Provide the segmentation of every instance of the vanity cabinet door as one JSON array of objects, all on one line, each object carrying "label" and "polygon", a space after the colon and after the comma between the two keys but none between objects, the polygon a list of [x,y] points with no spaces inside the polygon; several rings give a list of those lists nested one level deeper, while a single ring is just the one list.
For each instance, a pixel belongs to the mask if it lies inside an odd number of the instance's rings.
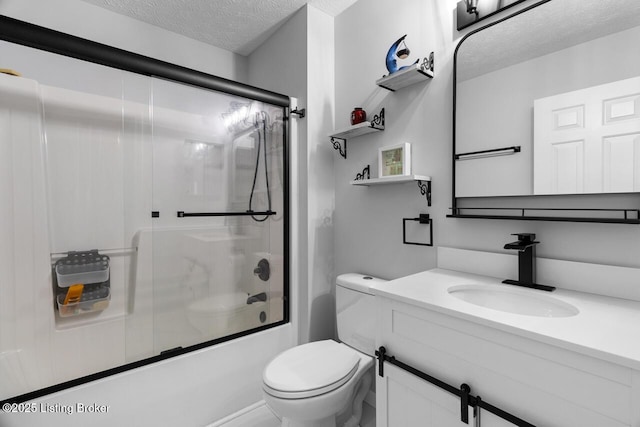
[{"label": "vanity cabinet door", "polygon": [[[640,377],[627,367],[476,323],[396,301],[383,299],[379,303],[377,338],[376,347],[384,346],[388,355],[456,387],[464,382],[470,386],[472,395],[482,397],[486,402],[538,426],[569,427],[640,427]],[[425,421],[414,424],[402,424],[408,416],[412,421],[427,420],[447,412],[444,408],[450,408],[452,424],[439,425],[464,425],[455,422],[460,418],[459,399],[390,364],[384,363],[384,379],[378,376],[377,391],[379,426],[436,426],[440,424]],[[484,410],[481,415],[481,426],[486,427],[502,427],[510,424]]]},{"label": "vanity cabinet door", "polygon": [[460,402],[459,398],[435,386],[392,365],[385,364],[384,371],[384,377],[376,376],[376,427],[383,427],[469,427],[474,425],[473,418],[473,409],[469,406],[469,425],[460,421]]}]

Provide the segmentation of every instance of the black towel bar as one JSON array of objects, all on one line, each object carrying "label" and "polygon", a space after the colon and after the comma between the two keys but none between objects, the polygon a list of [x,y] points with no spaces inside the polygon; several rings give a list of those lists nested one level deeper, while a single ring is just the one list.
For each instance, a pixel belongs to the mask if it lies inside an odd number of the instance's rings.
[{"label": "black towel bar", "polygon": [[234,212],[213,212],[193,213],[189,213],[182,211],[177,211],[177,218],[194,217],[204,217],[227,216],[269,216],[274,215],[277,213],[273,211],[256,211]]}]

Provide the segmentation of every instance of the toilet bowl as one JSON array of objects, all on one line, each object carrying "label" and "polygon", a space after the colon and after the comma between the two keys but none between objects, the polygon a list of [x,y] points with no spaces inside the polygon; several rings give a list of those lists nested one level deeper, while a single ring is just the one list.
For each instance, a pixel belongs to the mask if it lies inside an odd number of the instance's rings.
[{"label": "toilet bowl", "polygon": [[334,427],[336,415],[346,409],[353,401],[356,393],[361,389],[361,404],[371,384],[371,369],[373,365],[373,357],[357,352],[344,344],[331,340],[310,343],[296,347],[273,360],[265,370],[263,378],[263,396],[267,404],[276,413],[286,418],[288,427]]},{"label": "toilet bowl", "polygon": [[193,302],[187,306],[187,316],[189,323],[205,336],[211,338],[216,338],[258,327],[267,321],[267,302],[260,301],[247,304],[248,294],[241,292],[236,292],[212,296]]},{"label": "toilet bowl", "polygon": [[355,427],[359,425],[364,398],[370,391],[374,373],[375,305],[371,287],[382,280],[359,274],[348,274],[337,277],[336,297],[338,336],[342,342],[327,340],[308,343],[286,350],[272,360],[266,367],[263,374],[263,397],[268,406],[282,419],[282,427],[337,427],[336,420],[341,419],[340,427]]}]

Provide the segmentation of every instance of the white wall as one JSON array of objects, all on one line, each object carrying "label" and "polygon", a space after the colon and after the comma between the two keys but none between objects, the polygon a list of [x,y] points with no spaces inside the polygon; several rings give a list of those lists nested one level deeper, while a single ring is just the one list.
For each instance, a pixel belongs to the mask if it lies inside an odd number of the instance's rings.
[{"label": "white wall", "polygon": [[299,272],[296,287],[299,293],[296,298],[299,315],[298,336],[300,342],[334,337],[335,303],[332,295],[334,278],[333,257],[333,226],[334,204],[333,173],[333,155],[326,136],[332,127],[333,117],[333,18],[313,7],[307,5],[289,19],[276,33],[249,56],[249,84],[298,97],[298,107],[306,109],[307,115],[303,120],[292,116],[298,127],[299,144],[296,148],[298,152],[299,172],[296,178],[300,191],[298,195],[301,221],[298,230],[300,235]]},{"label": "white wall", "polygon": [[[338,127],[346,125],[349,111],[356,106],[362,106],[371,114],[380,106],[386,107],[387,125],[383,133],[350,140],[348,158],[344,160],[335,154],[336,205],[335,226],[336,273],[360,271],[386,278],[394,278],[435,267],[435,249],[402,244],[402,217],[415,217],[419,212],[430,213],[434,219],[434,245],[500,252],[515,232],[534,232],[542,243],[538,247],[538,254],[543,257],[635,267],[640,266],[640,227],[631,225],[467,219],[446,219],[451,203],[452,92],[453,52],[462,35],[480,26],[475,25],[459,33],[455,28],[455,14],[456,0],[436,1],[406,0],[361,0],[336,18],[336,123]],[[413,183],[394,186],[356,188],[347,183],[368,164],[372,164],[372,172],[376,174],[377,147],[397,142],[412,142],[414,172],[433,177],[433,206],[429,209]],[[374,81],[385,73],[384,56],[391,43],[404,34],[408,34],[406,41],[412,51],[411,57],[422,56],[428,51],[435,50],[435,78],[429,83],[416,85],[393,94],[383,93],[375,85]],[[625,207],[638,208],[637,196],[628,196]],[[496,15],[496,20],[519,9],[515,7]]]}]

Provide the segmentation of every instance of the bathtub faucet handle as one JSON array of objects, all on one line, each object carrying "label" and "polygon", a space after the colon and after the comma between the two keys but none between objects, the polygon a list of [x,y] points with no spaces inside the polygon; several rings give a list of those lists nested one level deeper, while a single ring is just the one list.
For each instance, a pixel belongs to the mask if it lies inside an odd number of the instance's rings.
[{"label": "bathtub faucet handle", "polygon": [[266,281],[269,280],[270,276],[270,266],[268,260],[263,258],[259,261],[257,266],[253,271],[254,275],[258,276],[262,281]]}]

